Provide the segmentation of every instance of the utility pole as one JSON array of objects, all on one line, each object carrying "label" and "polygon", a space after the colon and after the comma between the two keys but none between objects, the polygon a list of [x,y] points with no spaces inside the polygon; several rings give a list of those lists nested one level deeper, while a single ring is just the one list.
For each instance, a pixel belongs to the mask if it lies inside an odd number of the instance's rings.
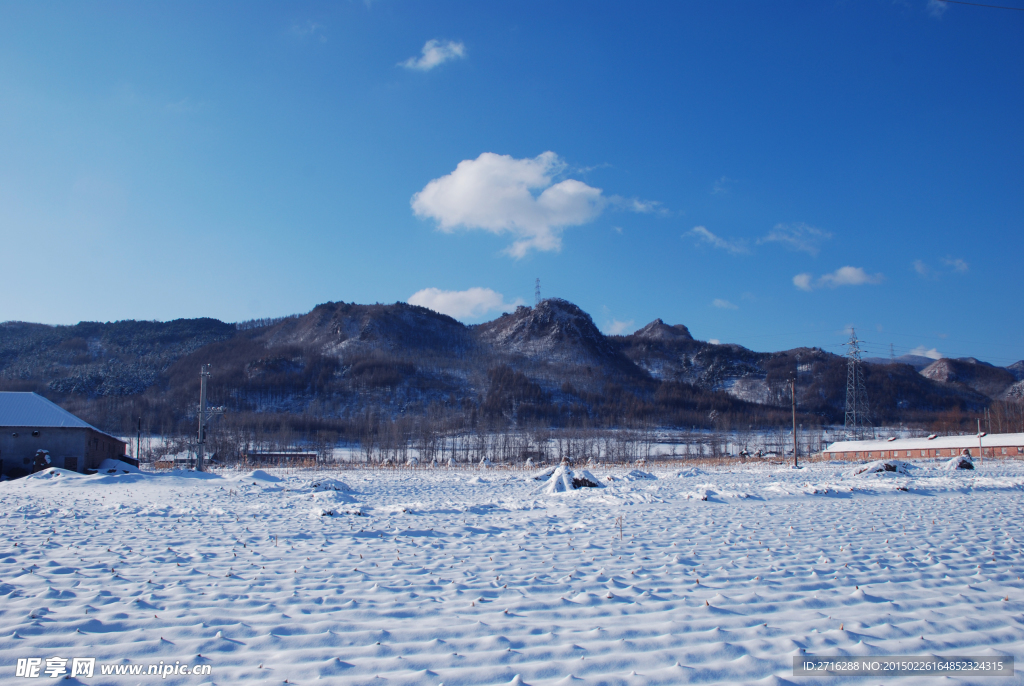
[{"label": "utility pole", "polygon": [[207,409],[207,381],[211,374],[210,369],[212,365],[206,364],[201,367],[200,379],[201,379],[199,408],[198,417],[197,452],[196,471],[205,471],[204,463],[206,435],[206,429],[209,422],[214,416],[222,414],[224,411],[222,407]]},{"label": "utility pole", "polygon": [[980,425],[980,417],[977,421],[978,430],[979,450],[978,458],[979,456],[979,461],[981,461],[983,457],[983,452],[982,439],[984,434],[982,433]]},{"label": "utility pole", "polygon": [[207,393],[207,380],[210,376],[209,365],[202,365],[200,376],[201,381],[200,394],[200,401],[198,415],[197,452],[196,471],[204,471],[204,465],[206,429]]},{"label": "utility pole", "polygon": [[792,429],[794,452],[794,468],[798,468],[798,453],[796,416],[795,411],[796,406],[795,391],[795,377],[791,382],[792,410]]},{"label": "utility pole", "polygon": [[135,457],[137,461],[140,461],[141,456],[141,452],[140,448],[141,444],[141,417],[138,417],[138,425],[136,447],[136,453]]}]

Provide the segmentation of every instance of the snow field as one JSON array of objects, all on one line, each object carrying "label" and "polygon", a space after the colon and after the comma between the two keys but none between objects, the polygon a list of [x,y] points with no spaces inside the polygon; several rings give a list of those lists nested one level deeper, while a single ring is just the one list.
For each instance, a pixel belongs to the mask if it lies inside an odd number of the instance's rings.
[{"label": "snow field", "polygon": [[[850,464],[816,464],[805,470],[653,472],[657,479],[629,478],[627,470],[591,469],[607,488],[544,494],[528,476],[503,473],[349,471],[301,476],[167,474],[78,475],[56,470],[0,485],[0,655],[0,682],[12,682],[17,657],[96,657],[99,662],[211,664],[210,677],[168,677],[163,683],[201,683],[480,684],[836,683],[840,680],[791,677],[793,655],[1024,655],[1023,465],[986,460],[974,472],[951,472],[934,463],[901,473],[850,475]],[[1019,678],[945,678],[943,683],[1019,683]],[[80,683],[146,683],[146,678],[98,677]],[[884,680],[884,684],[923,684],[921,676]],[[842,683],[881,683],[875,678],[843,678]]]}]

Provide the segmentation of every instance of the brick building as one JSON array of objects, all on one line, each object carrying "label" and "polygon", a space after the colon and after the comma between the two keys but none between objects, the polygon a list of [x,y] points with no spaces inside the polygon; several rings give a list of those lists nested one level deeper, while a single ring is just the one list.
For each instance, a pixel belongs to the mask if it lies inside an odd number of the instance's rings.
[{"label": "brick building", "polygon": [[823,450],[824,458],[850,460],[945,458],[968,454],[972,457],[1009,458],[1024,458],[1024,433],[971,435],[853,441],[841,441],[833,443]]}]

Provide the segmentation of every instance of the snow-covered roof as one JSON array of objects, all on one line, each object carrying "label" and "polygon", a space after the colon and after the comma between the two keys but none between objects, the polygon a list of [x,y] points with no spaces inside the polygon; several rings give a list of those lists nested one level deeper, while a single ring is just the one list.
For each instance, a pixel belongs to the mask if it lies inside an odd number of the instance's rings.
[{"label": "snow-covered roof", "polygon": [[[944,436],[931,439],[924,437],[889,440],[883,439],[856,441],[838,441],[825,448],[824,452],[878,451],[885,450],[916,450],[962,448],[977,448],[979,444],[979,437],[975,434],[955,436]],[[1024,433],[1009,433],[1005,434],[989,434],[981,437],[981,446],[986,447],[1001,447],[1024,446]]]},{"label": "snow-covered roof", "polygon": [[97,430],[91,425],[38,394],[31,392],[0,392],[0,427],[47,427],[88,428]]}]

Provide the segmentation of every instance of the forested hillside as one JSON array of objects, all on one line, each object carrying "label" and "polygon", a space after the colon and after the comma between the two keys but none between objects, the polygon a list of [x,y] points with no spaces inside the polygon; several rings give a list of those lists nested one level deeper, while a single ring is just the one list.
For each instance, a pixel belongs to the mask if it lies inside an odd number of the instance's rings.
[{"label": "forested hillside", "polygon": [[[431,310],[402,303],[390,305],[321,304],[305,315],[235,324],[206,319],[159,322],[129,321],[53,326],[15,322],[0,324],[0,390],[35,390],[110,432],[133,433],[141,417],[144,431],[169,435],[192,432],[201,364],[212,364],[209,401],[228,410],[219,424],[234,431],[279,438],[281,442],[353,440],[390,431],[411,435],[425,425],[468,429],[522,427],[661,427],[721,429],[781,426],[790,421],[789,379],[796,377],[799,422],[811,426],[843,421],[847,359],[811,347],[767,354],[695,340],[685,326],[655,321],[629,336],[604,336],[586,312],[561,299],[548,299],[533,307],[522,307],[484,324],[471,327]],[[964,424],[1012,391],[1013,370],[950,363],[918,373],[910,364],[863,365],[874,423],[928,426],[940,421],[952,426]]]}]

